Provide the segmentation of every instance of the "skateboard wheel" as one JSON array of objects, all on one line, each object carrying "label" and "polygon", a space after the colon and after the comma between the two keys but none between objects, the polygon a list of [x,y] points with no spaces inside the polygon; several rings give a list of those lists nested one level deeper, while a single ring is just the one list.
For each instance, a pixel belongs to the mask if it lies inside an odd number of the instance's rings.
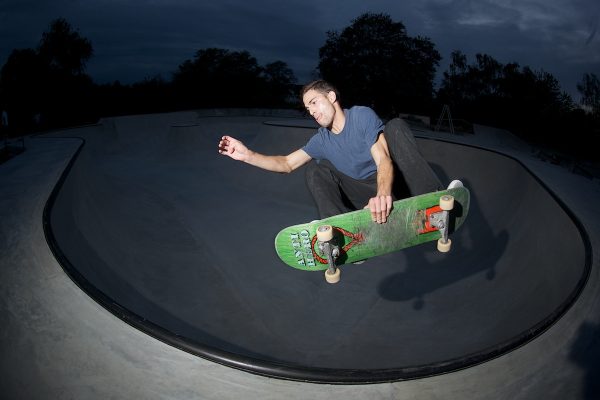
[{"label": "skateboard wheel", "polygon": [[322,225],[317,228],[317,238],[319,242],[325,242],[330,241],[333,237],[333,229],[331,225]]},{"label": "skateboard wheel", "polygon": [[334,273],[330,274],[329,271],[330,270],[325,270],[325,278],[328,283],[333,284],[338,283],[340,280],[340,269],[338,268],[336,268]]},{"label": "skateboard wheel", "polygon": [[440,197],[440,201],[439,204],[441,209],[445,211],[448,211],[453,209],[454,203],[454,197],[450,195],[444,195]]},{"label": "skateboard wheel", "polygon": [[445,253],[450,251],[451,245],[451,240],[449,239],[444,243],[441,237],[439,240],[438,238],[437,247],[438,251]]}]

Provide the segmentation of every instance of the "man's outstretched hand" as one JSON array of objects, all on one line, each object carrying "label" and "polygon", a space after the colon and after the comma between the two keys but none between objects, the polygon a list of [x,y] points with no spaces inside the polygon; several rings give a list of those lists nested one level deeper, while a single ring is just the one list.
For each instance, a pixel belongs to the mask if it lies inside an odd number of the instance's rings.
[{"label": "man's outstretched hand", "polygon": [[235,160],[243,161],[247,158],[249,151],[247,147],[240,141],[232,137],[228,136],[223,136],[219,143],[219,153],[230,157]]},{"label": "man's outstretched hand", "polygon": [[382,195],[381,196],[377,196],[370,199],[368,205],[364,208],[368,208],[370,209],[373,222],[382,223],[386,223],[392,209],[393,200],[391,195]]}]

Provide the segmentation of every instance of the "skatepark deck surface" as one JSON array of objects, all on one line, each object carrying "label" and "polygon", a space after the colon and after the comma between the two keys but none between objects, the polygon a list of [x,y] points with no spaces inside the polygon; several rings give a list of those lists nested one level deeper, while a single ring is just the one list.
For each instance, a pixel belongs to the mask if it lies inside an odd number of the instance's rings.
[{"label": "skatepark deck surface", "polygon": [[274,236],[282,227],[316,219],[316,209],[305,187],[303,171],[282,175],[265,172],[218,155],[216,142],[223,133],[242,139],[252,149],[270,154],[284,154],[300,147],[315,130],[293,122],[277,125],[277,116],[209,116],[193,112],[106,119],[97,125],[34,139],[68,147],[71,154],[45,210],[44,227],[49,246],[65,271],[85,293],[122,320],[168,344],[208,360],[254,374],[302,381],[344,383],[390,382],[477,369],[544,336],[577,304],[592,275],[593,247],[586,228],[560,197],[518,159],[482,148],[423,137],[418,140],[421,151],[445,183],[458,177],[471,190],[471,211],[465,225],[454,236],[451,254],[439,254],[431,243],[367,261],[361,265],[344,266],[341,284],[326,285],[321,272],[304,272],[287,267],[278,260],[273,247]]}]

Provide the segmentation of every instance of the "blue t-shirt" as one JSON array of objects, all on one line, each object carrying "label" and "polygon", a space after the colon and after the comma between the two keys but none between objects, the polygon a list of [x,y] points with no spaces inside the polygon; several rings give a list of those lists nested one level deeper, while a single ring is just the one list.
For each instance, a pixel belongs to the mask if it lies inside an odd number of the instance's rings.
[{"label": "blue t-shirt", "polygon": [[370,151],[373,144],[377,141],[379,133],[383,131],[384,127],[383,123],[373,110],[367,107],[355,106],[349,109],[344,110],[345,116],[345,124],[343,130],[338,134],[332,133],[329,129],[321,127],[302,149],[311,157],[318,160],[327,159],[341,172],[355,179],[366,179],[377,171],[375,162]]}]

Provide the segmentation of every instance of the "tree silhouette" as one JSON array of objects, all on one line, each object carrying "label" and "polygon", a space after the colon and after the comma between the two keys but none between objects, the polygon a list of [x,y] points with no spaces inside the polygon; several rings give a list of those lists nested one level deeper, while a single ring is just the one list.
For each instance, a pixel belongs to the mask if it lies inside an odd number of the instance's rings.
[{"label": "tree silhouette", "polygon": [[489,55],[477,54],[475,63],[468,66],[466,56],[459,51],[454,51],[452,55],[452,62],[444,75],[438,94],[438,103],[452,105],[454,115],[477,122],[507,128],[526,135],[531,139],[540,139],[554,132],[546,128],[556,126],[557,121],[573,110],[573,103],[569,96],[561,91],[557,80],[549,73],[542,71],[535,71],[527,67],[520,67],[517,63],[502,64]]},{"label": "tree silhouette", "polygon": [[3,105],[8,113],[11,132],[12,134],[25,132],[34,128],[34,117],[42,110],[41,92],[43,85],[43,80],[46,73],[45,68],[38,54],[32,49],[17,50],[12,51],[7,61],[0,72],[0,95]]},{"label": "tree silhouette", "polygon": [[61,18],[53,21],[50,25],[49,30],[44,33],[37,49],[14,50],[0,73],[0,94],[10,115],[11,124],[17,132],[30,131],[34,129],[47,128],[70,124],[89,122],[91,109],[89,103],[93,85],[91,78],[84,73],[86,63],[93,54],[91,43],[76,32],[67,21]]},{"label": "tree silhouette", "polygon": [[284,104],[295,78],[292,72],[285,63],[279,61],[268,65],[264,68],[260,66],[255,58],[246,51],[233,51],[216,48],[210,48],[197,51],[194,60],[187,60],[181,65],[173,77],[174,89],[182,105],[188,107],[254,107],[267,105]]},{"label": "tree silhouette", "polygon": [[333,31],[327,33],[328,37],[325,44],[319,51],[320,60],[318,68],[322,77],[336,85],[340,90],[343,104],[347,106],[358,104],[371,106],[380,114],[386,116],[393,115],[400,111],[416,112],[425,110],[430,104],[433,97],[433,84],[436,68],[441,58],[433,43],[428,38],[408,36],[404,25],[400,22],[394,22],[389,15],[366,13],[357,18],[340,33]]},{"label": "tree silhouette", "polygon": [[38,54],[43,59],[45,64],[52,70],[61,72],[67,75],[74,76],[84,74],[86,64],[93,54],[93,50],[91,42],[87,39],[80,36],[65,19],[60,18],[53,21],[50,25],[49,31],[43,33],[42,38],[38,47]]},{"label": "tree silhouette", "polygon": [[297,102],[298,93],[295,92],[295,84],[297,81],[293,72],[283,61],[276,61],[265,66],[261,74],[265,82],[266,87],[264,92],[263,105],[267,107],[275,107]]},{"label": "tree silhouette", "polygon": [[581,82],[577,84],[577,89],[582,96],[581,100],[581,104],[589,108],[589,109],[596,117],[600,117],[600,81],[596,75],[592,73],[591,74],[585,73]]}]

